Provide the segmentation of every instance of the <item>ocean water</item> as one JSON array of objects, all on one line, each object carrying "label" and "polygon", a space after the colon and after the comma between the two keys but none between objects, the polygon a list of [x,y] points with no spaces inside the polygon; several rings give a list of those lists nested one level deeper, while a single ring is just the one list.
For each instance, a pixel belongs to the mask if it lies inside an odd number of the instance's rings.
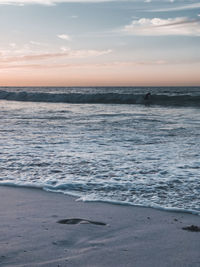
[{"label": "ocean water", "polygon": [[[79,200],[112,202],[120,204],[145,206],[163,209],[172,209],[200,214],[200,87],[191,87],[137,88],[133,87],[87,88],[33,88],[1,87],[0,92],[0,185],[39,187],[48,190],[77,196]],[[151,99],[145,102],[144,96],[147,92],[151,92]]]}]

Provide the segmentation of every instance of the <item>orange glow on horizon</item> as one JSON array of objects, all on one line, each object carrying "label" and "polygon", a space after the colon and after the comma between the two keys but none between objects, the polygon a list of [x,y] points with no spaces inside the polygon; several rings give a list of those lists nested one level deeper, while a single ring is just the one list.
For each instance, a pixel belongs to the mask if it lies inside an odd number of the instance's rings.
[{"label": "orange glow on horizon", "polygon": [[0,86],[174,86],[200,86],[199,67],[194,64],[191,69],[185,65],[147,65],[127,67],[127,66],[101,67],[64,68],[58,69],[37,69],[32,69],[30,68],[1,70],[0,75]]}]

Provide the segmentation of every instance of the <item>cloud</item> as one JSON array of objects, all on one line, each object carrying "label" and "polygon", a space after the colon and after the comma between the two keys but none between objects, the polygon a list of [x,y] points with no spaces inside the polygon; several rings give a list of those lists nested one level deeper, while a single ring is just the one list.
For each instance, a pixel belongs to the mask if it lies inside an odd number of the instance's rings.
[{"label": "cloud", "polygon": [[10,43],[9,46],[14,49],[15,47],[16,49],[16,43]]},{"label": "cloud", "polygon": [[[148,11],[150,12],[161,12],[176,11],[187,10],[196,9],[200,8],[200,3],[191,3],[193,4],[183,5],[177,6],[162,8],[154,9]],[[170,2],[174,2],[176,1],[170,0]]]},{"label": "cloud", "polygon": [[22,62],[15,62],[14,64],[10,64],[7,62],[3,64],[1,61],[0,68],[1,70],[6,69],[57,69],[66,69],[70,68],[71,69],[84,68],[88,68],[92,69],[97,68],[125,68],[129,68],[137,66],[152,65],[163,65],[168,64],[168,62],[161,60],[157,60],[159,61],[117,61],[101,63],[60,63],[62,64],[56,63],[50,63],[44,64],[44,62],[40,63],[33,64],[29,62],[24,63]]},{"label": "cloud", "polygon": [[52,53],[35,53],[30,51],[26,54],[22,54],[24,50],[22,50],[20,55],[19,50],[14,53],[11,51],[0,50],[0,59],[1,63],[13,63],[22,62],[37,61],[41,61],[54,59],[71,58],[69,59],[77,58],[81,58],[96,57],[108,54],[112,52],[113,51],[109,49],[107,50],[71,50],[69,48],[62,52]]},{"label": "cloud", "polygon": [[117,1],[115,0],[0,0],[0,5],[18,5],[22,6],[26,4],[33,4],[50,5],[55,5],[61,3],[91,3],[89,2],[93,3],[106,2]]},{"label": "cloud", "polygon": [[135,35],[154,36],[175,35],[196,36],[200,36],[200,20],[198,19],[191,19],[184,17],[178,17],[176,18],[170,18],[166,19],[156,18],[150,19],[146,18],[142,18],[138,20],[133,20],[130,24],[125,26],[123,30],[125,32],[129,34]]},{"label": "cloud", "polygon": [[76,58],[95,57],[104,55],[109,54],[113,51],[110,49],[106,49],[108,50],[70,50],[65,53],[67,57]]},{"label": "cloud", "polygon": [[73,19],[76,19],[80,16],[76,15],[69,16]]},{"label": "cloud", "polygon": [[[92,3],[111,2],[122,2],[125,0],[0,0],[0,5],[16,5],[23,6],[29,4],[37,4],[44,5],[53,6],[60,3]],[[170,11],[183,10],[200,8],[200,3],[191,3],[191,4],[169,7],[168,7],[161,9],[147,10],[150,12],[161,12]],[[169,2],[174,3],[177,1],[173,0],[159,0],[156,2]],[[137,3],[140,1],[138,0],[127,0],[127,2],[133,2]],[[156,1],[154,0],[142,0],[147,3],[154,2]]]},{"label": "cloud", "polygon": [[71,41],[71,37],[69,35],[65,34],[61,34],[56,36],[58,37],[58,38],[69,41],[70,39]]},{"label": "cloud", "polygon": [[26,63],[21,62],[17,62],[12,64],[6,63],[0,63],[0,70],[7,70],[9,69],[20,70],[22,69],[29,70],[27,69],[34,70],[60,69],[93,69],[91,70],[98,69],[124,69],[122,68],[128,69],[137,67],[160,66],[173,65],[194,64],[198,64],[200,63],[200,59],[197,58],[195,61],[185,61],[183,60],[179,61],[175,60],[169,61],[162,60],[148,61],[116,61],[100,63],[46,63],[42,62],[40,63],[36,63],[24,62]]},{"label": "cloud", "polygon": [[30,44],[33,45],[40,46],[45,44],[41,44],[43,43],[36,41],[32,41],[31,39]]}]

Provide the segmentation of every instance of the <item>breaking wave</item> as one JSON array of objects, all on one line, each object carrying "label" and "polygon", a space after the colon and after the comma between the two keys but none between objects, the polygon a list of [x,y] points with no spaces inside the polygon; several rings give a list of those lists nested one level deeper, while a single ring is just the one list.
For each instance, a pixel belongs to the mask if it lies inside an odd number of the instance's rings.
[{"label": "breaking wave", "polygon": [[185,94],[185,95],[151,95],[150,99],[145,100],[143,94],[134,94],[128,93],[130,94],[120,93],[91,93],[87,94],[77,93],[57,93],[29,92],[25,91],[17,92],[11,92],[0,90],[0,99],[3,100],[21,101],[38,102],[62,103],[87,104],[148,104],[155,105],[178,106],[191,106],[200,107],[200,96],[196,95],[195,96]]}]

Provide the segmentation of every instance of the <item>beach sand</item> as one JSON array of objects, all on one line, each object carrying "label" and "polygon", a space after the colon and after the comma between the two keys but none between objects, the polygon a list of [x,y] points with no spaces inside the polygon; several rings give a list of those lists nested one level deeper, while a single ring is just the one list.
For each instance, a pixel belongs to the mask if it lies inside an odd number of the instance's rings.
[{"label": "beach sand", "polygon": [[169,212],[147,208],[128,206],[124,206],[101,203],[86,203],[78,201],[73,197],[55,193],[45,192],[39,189],[21,188],[8,187],[0,186],[0,266],[28,266],[26,267],[47,266],[59,267],[68,266],[89,266],[93,267],[100,266],[117,267],[115,266],[157,267],[192,266],[190,267],[200,266],[200,232],[193,232],[181,229],[184,227],[192,225],[200,226],[200,216],[183,213]]}]

